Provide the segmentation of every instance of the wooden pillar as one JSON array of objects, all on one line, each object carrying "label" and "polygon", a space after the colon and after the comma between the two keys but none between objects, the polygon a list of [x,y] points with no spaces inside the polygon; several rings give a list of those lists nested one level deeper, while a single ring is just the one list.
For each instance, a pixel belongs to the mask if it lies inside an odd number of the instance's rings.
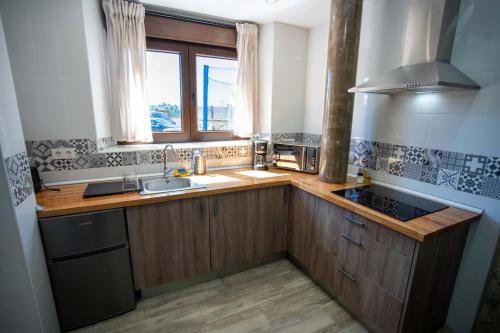
[{"label": "wooden pillar", "polygon": [[324,117],[323,121],[320,169],[320,180],[329,183],[342,183],[346,182],[353,110],[354,94],[348,93],[348,89],[355,85],[362,9],[363,0],[331,0],[331,7],[327,63],[327,74]]}]

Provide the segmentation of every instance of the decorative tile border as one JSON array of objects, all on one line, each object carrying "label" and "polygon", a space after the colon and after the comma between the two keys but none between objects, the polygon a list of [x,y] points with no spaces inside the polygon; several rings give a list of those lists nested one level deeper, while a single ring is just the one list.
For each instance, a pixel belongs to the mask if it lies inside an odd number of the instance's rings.
[{"label": "decorative tile border", "polygon": [[351,142],[349,163],[359,167],[363,162],[366,168],[443,187],[455,190],[500,200],[500,158],[497,157],[446,151],[419,147],[399,145],[370,141],[353,139]]},{"label": "decorative tile border", "polygon": [[271,136],[271,141],[273,142],[286,141],[290,141],[303,142],[313,144],[320,144],[321,142],[321,135],[317,134],[307,133],[273,133]]},{"label": "decorative tile border", "polygon": [[[398,145],[387,143],[353,139],[351,142],[349,163],[358,167],[363,159],[366,168],[383,172],[400,177],[411,179],[464,192],[500,200],[500,157],[446,151],[413,146]],[[60,140],[30,141],[26,142],[31,165],[37,167],[40,172],[53,171],[116,167],[139,165],[158,164],[163,163],[163,150],[150,150],[123,152],[99,152],[95,141],[88,139],[72,139],[70,140]],[[246,158],[251,157],[252,149],[251,145],[201,148],[202,154],[210,160],[219,159]],[[302,141],[314,144],[321,144],[321,135],[308,133],[273,133],[270,141]],[[77,152],[77,157],[73,159],[61,160],[52,160],[51,149],[57,147],[66,147],[75,148]],[[175,157],[169,150],[168,160],[175,162],[187,162],[191,161],[193,149],[179,148]]]},{"label": "decorative tile border", "polygon": [[26,200],[33,192],[33,187],[29,165],[28,158],[26,152],[22,152],[6,158],[5,159],[5,164],[7,172],[10,189],[12,198],[16,207]]},{"label": "decorative tile border", "polygon": [[[54,140],[34,141],[27,141],[26,145],[30,160],[30,165],[35,167],[41,172],[86,169],[95,168],[107,168],[138,165],[160,164],[163,163],[163,150],[149,150],[118,152],[102,152],[100,147],[111,142],[113,142],[106,138],[104,140],[100,139],[98,145],[94,140],[86,139]],[[169,150],[167,160],[174,162],[190,162],[192,158],[193,150],[201,150],[202,154],[210,160],[214,160],[240,158],[246,158],[251,156],[251,145],[230,145],[226,146],[202,148],[185,148],[177,149],[177,157]],[[75,148],[77,154],[76,158],[70,159],[60,159],[56,160],[52,159],[52,154],[51,149],[61,147]]]}]

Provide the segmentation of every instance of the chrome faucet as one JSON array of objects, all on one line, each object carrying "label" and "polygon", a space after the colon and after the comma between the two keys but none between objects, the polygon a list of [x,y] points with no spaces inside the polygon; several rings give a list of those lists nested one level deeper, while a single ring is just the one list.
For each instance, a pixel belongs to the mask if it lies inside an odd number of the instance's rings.
[{"label": "chrome faucet", "polygon": [[167,161],[168,149],[170,148],[175,156],[177,155],[176,152],[176,151],[172,144],[166,144],[163,151],[163,156],[164,168],[163,172],[164,178],[168,180],[172,175],[173,171],[174,173],[174,168],[168,168]]}]

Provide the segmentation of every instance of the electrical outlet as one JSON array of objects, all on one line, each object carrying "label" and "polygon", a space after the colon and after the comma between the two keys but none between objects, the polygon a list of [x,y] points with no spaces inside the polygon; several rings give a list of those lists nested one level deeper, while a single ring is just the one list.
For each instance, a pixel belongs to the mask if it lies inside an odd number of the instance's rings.
[{"label": "electrical outlet", "polygon": [[57,159],[71,159],[76,158],[76,149],[74,148],[67,148],[64,147],[60,148],[52,148],[51,152],[52,154],[52,158],[56,160]]}]

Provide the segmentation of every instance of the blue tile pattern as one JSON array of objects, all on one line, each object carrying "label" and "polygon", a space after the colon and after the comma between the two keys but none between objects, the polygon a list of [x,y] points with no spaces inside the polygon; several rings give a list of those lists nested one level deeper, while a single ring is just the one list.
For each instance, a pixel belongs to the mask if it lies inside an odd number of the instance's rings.
[{"label": "blue tile pattern", "polygon": [[398,145],[380,142],[375,142],[357,139],[352,139],[350,148],[349,163],[356,166],[361,165],[360,161],[365,161],[364,166],[369,169],[426,183],[464,192],[500,200],[500,157],[454,152],[421,147]]}]

